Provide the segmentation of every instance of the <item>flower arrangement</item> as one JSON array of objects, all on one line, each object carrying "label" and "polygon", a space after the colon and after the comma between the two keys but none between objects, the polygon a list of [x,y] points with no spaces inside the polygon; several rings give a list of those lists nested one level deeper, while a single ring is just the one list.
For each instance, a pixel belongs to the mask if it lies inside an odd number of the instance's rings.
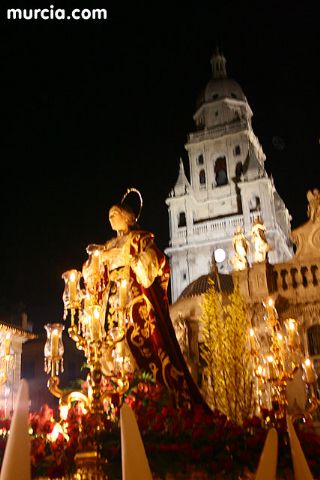
[{"label": "flower arrangement", "polygon": [[[160,385],[152,381],[148,375],[142,374],[133,378],[129,390],[123,400],[128,403],[135,412],[154,479],[219,479],[252,479],[258,463],[269,426],[274,425],[278,432],[279,444],[278,467],[278,478],[290,478],[288,472],[292,472],[290,448],[285,421],[277,420],[273,412],[263,410],[261,418],[252,417],[245,420],[241,426],[235,424],[219,411],[214,411],[209,415],[200,408],[177,412],[170,403],[166,390]],[[82,448],[89,448],[98,443],[103,458],[108,459],[104,467],[107,475],[114,480],[121,479],[121,446],[119,424],[120,405],[114,400],[103,417],[104,431],[97,436],[97,420],[94,415],[86,414],[78,405],[70,408],[66,419],[60,422],[54,419],[53,410],[46,404],[39,411],[30,414],[31,454],[32,478],[43,477],[54,479],[71,477],[75,470],[74,454]],[[315,479],[320,479],[320,437],[301,424],[297,426],[297,432],[310,468]],[[0,423],[0,460],[2,458],[11,421],[2,417]]]}]

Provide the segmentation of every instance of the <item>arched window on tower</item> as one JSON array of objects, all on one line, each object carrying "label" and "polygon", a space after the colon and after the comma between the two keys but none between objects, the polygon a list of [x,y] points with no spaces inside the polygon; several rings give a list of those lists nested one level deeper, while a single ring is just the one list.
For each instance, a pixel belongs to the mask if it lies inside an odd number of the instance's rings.
[{"label": "arched window on tower", "polygon": [[185,227],[186,225],[186,216],[185,211],[184,213],[183,211],[179,213],[178,227],[180,228],[181,227]]},{"label": "arched window on tower", "polygon": [[205,170],[203,169],[201,169],[199,173],[199,179],[200,187],[204,187],[206,184],[206,179]]},{"label": "arched window on tower", "polygon": [[214,170],[216,181],[216,185],[218,186],[222,186],[228,184],[227,170],[226,165],[226,158],[227,157],[224,156],[217,158],[214,165]]},{"label": "arched window on tower", "polygon": [[239,181],[240,180],[243,173],[243,166],[242,162],[238,162],[236,165],[235,175],[236,177],[236,181]]},{"label": "arched window on tower", "polygon": [[240,145],[236,145],[234,149],[234,154],[235,156],[239,156],[241,154],[241,150]]},{"label": "arched window on tower", "polygon": [[261,205],[259,196],[254,196],[250,199],[249,204],[249,208],[250,212],[260,211],[260,209]]},{"label": "arched window on tower", "polygon": [[203,129],[204,125],[204,117],[200,116],[202,117],[199,117],[195,120],[197,129],[199,130]]},{"label": "arched window on tower", "polygon": [[320,326],[319,324],[315,324],[308,328],[307,331],[308,347],[308,351],[310,356],[319,356],[320,354]]},{"label": "arched window on tower", "polygon": [[197,158],[197,164],[199,165],[203,165],[204,163],[204,159],[202,154],[200,154]]}]

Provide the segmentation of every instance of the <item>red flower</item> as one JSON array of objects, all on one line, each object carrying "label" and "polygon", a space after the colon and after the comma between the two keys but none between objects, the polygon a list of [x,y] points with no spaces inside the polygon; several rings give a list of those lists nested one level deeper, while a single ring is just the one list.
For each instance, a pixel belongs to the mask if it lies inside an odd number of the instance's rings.
[{"label": "red flower", "polygon": [[203,454],[207,456],[211,456],[213,454],[213,450],[214,450],[212,445],[208,444],[210,445],[204,445],[201,450]]},{"label": "red flower", "polygon": [[253,416],[253,417],[245,419],[243,422],[243,428],[244,428],[255,427],[253,428],[261,427],[262,425],[261,418],[257,417],[258,416]]},{"label": "red flower", "polygon": [[6,445],[6,440],[2,439],[0,439],[0,455],[4,452]]},{"label": "red flower", "polygon": [[210,471],[215,474],[221,471],[222,469],[221,465],[217,462],[212,462],[209,466]]},{"label": "red flower", "polygon": [[136,405],[136,397],[135,399],[134,395],[131,394],[129,395],[125,398],[125,403],[126,403],[133,409],[135,409]]},{"label": "red flower", "polygon": [[220,432],[216,431],[217,432],[214,432],[208,435],[208,437],[207,437],[209,442],[211,443],[215,443],[219,441],[219,438],[221,441],[221,436]]},{"label": "red flower", "polygon": [[48,467],[48,476],[53,479],[56,478],[60,478],[64,477],[65,473],[65,467],[62,465],[56,464],[54,464]]},{"label": "red flower", "polygon": [[249,449],[252,448],[263,445],[264,441],[266,437],[267,432],[266,431],[262,431],[247,439],[247,444]]},{"label": "red flower", "polygon": [[155,421],[153,425],[153,430],[157,432],[164,431],[165,429],[165,419],[161,414],[156,416]]},{"label": "red flower", "polygon": [[198,461],[200,457],[200,451],[197,449],[193,448],[193,449],[190,453],[190,458],[194,461]]},{"label": "red flower", "polygon": [[47,434],[51,433],[54,427],[55,423],[53,422],[54,421],[48,420],[44,422],[42,426],[42,432],[45,434]]},{"label": "red flower", "polygon": [[177,412],[173,407],[169,405],[170,406],[164,406],[161,410],[161,415],[163,415],[163,417],[175,416],[177,413]]},{"label": "red flower", "polygon": [[191,430],[193,426],[193,419],[190,417],[183,417],[182,420],[182,429],[185,431]]},{"label": "red flower", "polygon": [[254,427],[261,427],[261,418],[257,417],[258,416],[253,416],[251,419],[251,425]]},{"label": "red flower", "polygon": [[203,410],[202,406],[198,405],[196,405],[194,409],[194,422],[197,423],[201,423],[203,420],[205,416],[204,410]]},{"label": "red flower", "polygon": [[240,450],[241,451],[237,452],[238,457],[242,460],[243,464],[246,465],[250,464],[252,460],[252,452],[247,450],[248,451]]},{"label": "red flower", "polygon": [[221,459],[220,458],[219,464],[222,469],[227,471],[232,469],[232,464],[233,463],[231,457],[225,457]]},{"label": "red flower", "polygon": [[196,428],[192,431],[192,438],[195,440],[206,437],[205,436],[205,432],[206,433],[204,428],[200,427]]},{"label": "red flower", "polygon": [[33,463],[36,463],[36,461],[45,456],[45,449],[46,443],[44,439],[40,437],[38,437],[31,440],[31,458]]},{"label": "red flower", "polygon": [[10,428],[11,420],[9,419],[1,419],[0,422],[0,428],[8,431]]},{"label": "red flower", "polygon": [[152,420],[156,415],[157,411],[155,407],[153,406],[149,407],[148,406],[146,413],[146,417],[150,420]]},{"label": "red flower", "polygon": [[172,444],[173,443],[169,444],[163,444],[159,446],[159,450],[163,452],[178,452],[180,448],[181,447],[177,444]]}]

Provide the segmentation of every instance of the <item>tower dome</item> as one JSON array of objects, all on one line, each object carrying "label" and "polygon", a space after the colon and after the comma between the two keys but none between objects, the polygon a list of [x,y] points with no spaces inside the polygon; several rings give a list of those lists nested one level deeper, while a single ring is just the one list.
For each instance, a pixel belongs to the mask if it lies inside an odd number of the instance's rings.
[{"label": "tower dome", "polygon": [[207,85],[204,92],[204,101],[208,102],[225,98],[230,98],[237,99],[242,101],[246,101],[246,98],[239,84],[234,80],[227,78],[217,78],[219,79],[212,78]]},{"label": "tower dome", "polygon": [[215,290],[219,292],[228,293],[232,293],[234,289],[233,279],[230,274],[224,274],[219,272],[215,273],[211,272],[201,276],[189,284],[182,292],[178,298],[180,300],[195,296],[203,295],[209,288],[210,286],[209,280],[213,280],[215,285]]},{"label": "tower dome", "polygon": [[198,99],[197,106],[198,108],[204,103],[212,102],[228,98],[243,101],[247,101],[242,89],[239,84],[234,79],[228,78],[226,68],[226,60],[223,54],[217,49],[216,50],[211,57],[212,77],[207,84],[204,90]]}]

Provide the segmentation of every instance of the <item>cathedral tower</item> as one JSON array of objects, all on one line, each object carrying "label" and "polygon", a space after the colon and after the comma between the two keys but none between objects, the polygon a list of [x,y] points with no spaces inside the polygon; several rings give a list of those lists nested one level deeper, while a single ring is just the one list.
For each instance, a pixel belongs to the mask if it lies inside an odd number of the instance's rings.
[{"label": "cathedral tower", "polygon": [[241,226],[249,242],[251,227],[256,217],[260,216],[266,228],[268,242],[272,248],[268,255],[269,263],[286,262],[292,255],[290,236],[290,215],[283,201],[277,192],[272,178],[265,171],[264,164],[266,157],[259,142],[252,129],[252,111],[239,83],[227,77],[226,60],[223,54],[216,50],[211,59],[212,76],[199,99],[194,117],[196,130],[189,134],[185,147],[188,153],[190,179],[187,178],[182,159],[177,181],[166,200],[168,206],[170,242],[166,252],[170,260],[171,268],[171,285],[172,303],[176,300],[184,289],[194,280],[210,271],[215,252],[218,248],[225,250],[225,258],[218,266],[220,272],[228,273],[233,269],[229,261],[233,255],[232,238],[237,227]]}]

